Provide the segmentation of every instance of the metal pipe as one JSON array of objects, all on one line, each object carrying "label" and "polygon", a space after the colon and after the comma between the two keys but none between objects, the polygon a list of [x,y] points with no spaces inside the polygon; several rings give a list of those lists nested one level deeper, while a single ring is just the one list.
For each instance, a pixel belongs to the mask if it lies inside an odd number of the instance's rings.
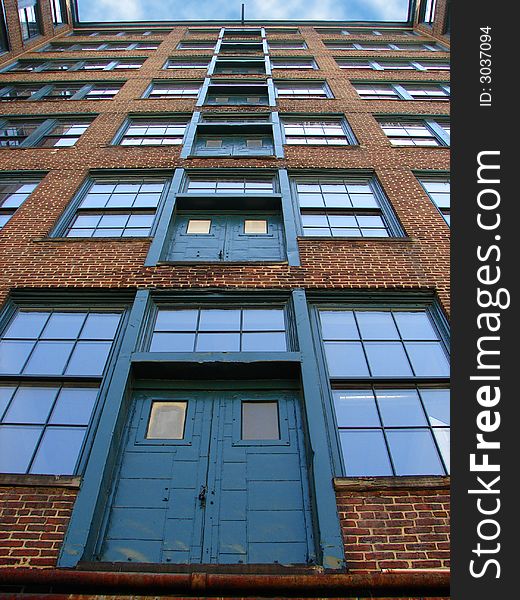
[{"label": "metal pipe", "polygon": [[19,586],[29,593],[32,586],[37,586],[39,594],[45,589],[53,593],[65,592],[164,595],[176,593],[197,596],[205,595],[258,596],[341,597],[346,598],[361,595],[377,598],[377,594],[386,597],[440,597],[449,595],[449,573],[387,573],[347,574],[277,575],[221,574],[200,572],[184,574],[136,572],[88,571],[53,569],[6,568],[0,570],[0,586]]}]

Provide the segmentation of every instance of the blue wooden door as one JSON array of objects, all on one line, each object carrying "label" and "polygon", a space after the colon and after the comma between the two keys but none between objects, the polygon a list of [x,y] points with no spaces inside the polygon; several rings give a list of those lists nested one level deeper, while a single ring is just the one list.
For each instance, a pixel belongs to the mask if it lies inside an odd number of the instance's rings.
[{"label": "blue wooden door", "polygon": [[207,391],[137,392],[123,444],[118,472],[108,512],[104,540],[98,557],[101,561],[159,563],[264,563],[305,564],[314,561],[309,492],[301,417],[298,399],[294,392]]},{"label": "blue wooden door", "polygon": [[280,261],[286,259],[283,224],[280,213],[262,211],[240,212],[219,211],[221,212],[177,213],[173,228],[170,246],[166,258],[171,261]]},{"label": "blue wooden door", "polygon": [[167,260],[174,261],[219,261],[224,259],[224,251],[227,225],[225,216],[215,213],[187,213],[177,212],[173,228],[172,241],[167,256]]},{"label": "blue wooden door", "polygon": [[226,135],[222,136],[208,135],[199,135],[196,137],[193,149],[193,154],[200,156],[274,156],[274,145],[272,135],[255,134],[245,135]]}]

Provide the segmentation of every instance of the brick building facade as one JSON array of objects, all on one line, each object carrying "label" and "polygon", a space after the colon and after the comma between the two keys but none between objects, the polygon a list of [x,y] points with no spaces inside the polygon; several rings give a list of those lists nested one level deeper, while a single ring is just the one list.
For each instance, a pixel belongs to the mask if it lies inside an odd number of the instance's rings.
[{"label": "brick building facade", "polygon": [[3,0],[4,54],[0,54],[0,393],[0,589],[11,592],[218,596],[445,597],[449,570],[448,362],[449,266],[449,1],[411,3],[409,23],[305,23],[75,24],[69,7],[57,0]]}]

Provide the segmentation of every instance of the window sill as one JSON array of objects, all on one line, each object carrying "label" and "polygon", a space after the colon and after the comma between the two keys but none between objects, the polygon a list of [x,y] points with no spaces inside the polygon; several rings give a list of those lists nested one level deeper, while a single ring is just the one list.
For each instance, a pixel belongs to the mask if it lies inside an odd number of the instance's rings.
[{"label": "window sill", "polygon": [[89,242],[104,242],[108,241],[113,242],[131,242],[135,243],[139,241],[144,241],[151,242],[154,237],[148,236],[141,237],[100,237],[92,238],[84,237],[86,238],[76,237],[48,237],[34,238],[32,242],[52,242],[63,243],[82,242],[80,243]]},{"label": "window sill", "polygon": [[398,237],[363,237],[319,236],[297,236],[298,241],[310,240],[315,241],[325,241],[329,242],[332,241],[343,242],[347,241],[356,243],[369,241],[370,242],[378,241],[379,242],[391,243],[404,242],[410,243],[414,240],[408,236]]},{"label": "window sill", "polygon": [[334,489],[337,491],[358,491],[381,490],[387,490],[426,489],[450,489],[450,476],[396,476],[394,477],[337,477],[333,479]]},{"label": "window sill", "polygon": [[0,486],[46,487],[61,487],[75,489],[79,489],[81,481],[81,478],[76,476],[54,475],[17,474],[0,474]]}]

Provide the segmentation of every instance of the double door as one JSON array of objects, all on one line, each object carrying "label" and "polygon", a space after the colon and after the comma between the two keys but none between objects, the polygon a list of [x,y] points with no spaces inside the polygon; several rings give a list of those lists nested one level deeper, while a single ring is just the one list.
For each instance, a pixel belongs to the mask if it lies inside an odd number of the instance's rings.
[{"label": "double door", "polygon": [[186,212],[180,211],[176,214],[170,246],[166,259],[172,261],[280,261],[285,259],[285,250],[282,219],[280,213],[260,211],[222,211]]},{"label": "double door", "polygon": [[185,391],[136,391],[120,457],[118,471],[106,517],[104,537],[98,553],[99,560],[113,562],[166,563],[307,564],[314,560],[309,491],[299,399],[294,391]]}]

